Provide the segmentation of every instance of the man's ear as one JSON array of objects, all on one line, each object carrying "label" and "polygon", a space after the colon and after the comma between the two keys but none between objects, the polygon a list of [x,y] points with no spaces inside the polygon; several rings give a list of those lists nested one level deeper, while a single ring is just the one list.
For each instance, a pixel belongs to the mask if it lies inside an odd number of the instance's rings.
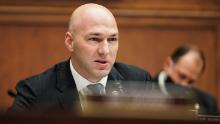
[{"label": "man's ear", "polygon": [[170,67],[171,65],[172,67],[172,62],[173,64],[171,57],[170,56],[166,58],[163,64],[163,69],[166,71],[168,71]]},{"label": "man's ear", "polygon": [[67,49],[71,52],[75,51],[73,49],[73,47],[74,41],[71,33],[69,32],[67,32],[65,36],[65,45]]}]

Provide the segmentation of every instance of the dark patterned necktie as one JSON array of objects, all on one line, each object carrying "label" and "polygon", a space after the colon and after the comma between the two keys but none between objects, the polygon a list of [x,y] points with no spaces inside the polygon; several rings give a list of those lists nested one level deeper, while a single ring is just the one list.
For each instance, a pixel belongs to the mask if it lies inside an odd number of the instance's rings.
[{"label": "dark patterned necktie", "polygon": [[79,91],[80,103],[83,111],[88,107],[89,101],[92,99],[88,99],[89,97],[87,96],[104,96],[105,94],[105,88],[102,84],[98,83],[96,84],[91,84],[85,87]]},{"label": "dark patterned necktie", "polygon": [[102,84],[98,83],[94,84],[91,84],[87,86],[89,94],[88,92],[88,94],[91,95],[105,95],[105,88]]}]

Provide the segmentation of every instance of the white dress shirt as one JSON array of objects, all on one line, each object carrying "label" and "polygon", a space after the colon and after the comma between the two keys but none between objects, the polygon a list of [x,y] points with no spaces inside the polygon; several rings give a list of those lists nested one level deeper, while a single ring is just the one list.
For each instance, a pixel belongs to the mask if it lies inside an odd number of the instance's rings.
[{"label": "white dress shirt", "polygon": [[83,89],[87,89],[87,86],[91,84],[94,84],[99,83],[103,85],[105,89],[106,85],[108,76],[103,77],[100,81],[96,82],[95,83],[88,80],[82,76],[75,70],[71,61],[70,59],[70,69],[76,85],[78,93],[79,93],[79,97],[81,106],[83,111],[85,111],[85,107],[86,108],[88,104],[85,96],[89,94],[85,94],[83,90]]},{"label": "white dress shirt", "polygon": [[103,77],[100,81],[96,82],[95,83],[88,80],[79,74],[74,68],[70,59],[70,66],[71,72],[75,82],[78,92],[82,89],[86,87],[90,84],[100,83],[101,84],[105,87],[106,87],[107,80],[108,76]]}]

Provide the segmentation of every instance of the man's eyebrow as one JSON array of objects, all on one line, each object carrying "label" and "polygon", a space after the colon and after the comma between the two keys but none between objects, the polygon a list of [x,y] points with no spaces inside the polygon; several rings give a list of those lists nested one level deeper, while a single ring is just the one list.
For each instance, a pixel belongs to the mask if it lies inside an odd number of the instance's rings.
[{"label": "man's eyebrow", "polygon": [[99,33],[92,32],[87,35],[93,35],[98,36],[102,35]]},{"label": "man's eyebrow", "polygon": [[116,33],[109,36],[113,37],[117,37],[118,35],[118,33]]},{"label": "man's eyebrow", "polygon": [[[93,35],[98,36],[102,35],[99,33],[92,32],[88,34],[88,36]],[[117,33],[110,35],[110,37],[117,37],[118,35],[118,33]]]}]

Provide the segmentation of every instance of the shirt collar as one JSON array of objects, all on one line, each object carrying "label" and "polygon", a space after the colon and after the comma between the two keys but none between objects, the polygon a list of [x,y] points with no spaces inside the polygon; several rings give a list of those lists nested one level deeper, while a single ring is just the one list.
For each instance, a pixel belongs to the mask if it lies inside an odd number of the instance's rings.
[{"label": "shirt collar", "polygon": [[[70,68],[73,78],[74,78],[77,89],[79,91],[83,88],[90,84],[94,84],[94,83],[89,81],[82,76],[75,70],[71,61],[71,58],[70,61]],[[97,83],[101,83],[105,88],[106,86],[108,76],[103,77],[100,81],[96,82]]]}]

